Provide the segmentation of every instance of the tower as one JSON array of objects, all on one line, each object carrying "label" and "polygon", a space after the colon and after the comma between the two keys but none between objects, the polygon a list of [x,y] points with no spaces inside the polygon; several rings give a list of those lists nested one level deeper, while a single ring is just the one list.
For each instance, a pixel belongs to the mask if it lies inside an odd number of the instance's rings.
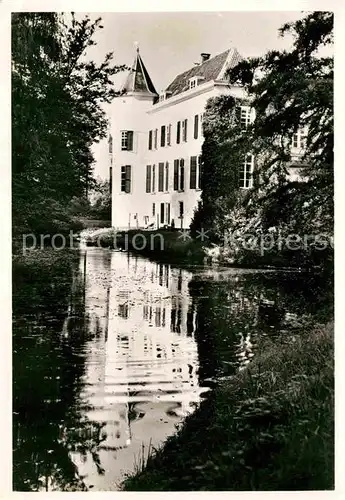
[{"label": "tower", "polygon": [[111,133],[113,140],[112,198],[112,226],[121,229],[135,228],[144,224],[145,213],[150,209],[144,205],[149,203],[145,194],[145,170],[144,166],[148,140],[147,125],[147,110],[152,106],[158,95],[141,57],[137,46],[134,64],[128,74],[119,96],[114,99],[111,116]]}]

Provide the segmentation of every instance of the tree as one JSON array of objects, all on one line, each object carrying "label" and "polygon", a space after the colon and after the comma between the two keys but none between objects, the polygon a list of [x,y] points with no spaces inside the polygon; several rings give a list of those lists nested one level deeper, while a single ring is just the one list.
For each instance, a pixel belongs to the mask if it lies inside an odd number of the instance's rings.
[{"label": "tree", "polygon": [[109,103],[116,94],[111,77],[127,67],[112,65],[112,53],[107,54],[100,65],[86,59],[85,54],[90,46],[95,45],[94,33],[103,27],[100,18],[93,22],[87,17],[78,21],[73,13],[68,24],[64,16],[53,13],[15,13],[12,18],[12,162],[13,182],[12,187],[14,232],[44,230],[41,221],[43,215],[53,220],[57,205],[65,208],[73,196],[79,196],[92,186],[92,168],[94,160],[91,150],[92,144],[106,137],[107,127],[107,118],[101,104]]},{"label": "tree", "polygon": [[[229,71],[229,83],[242,85],[252,108],[255,108],[256,118],[252,124],[238,133],[238,125],[230,116],[241,102],[230,97],[215,101],[208,106],[205,118],[205,139],[202,152],[204,184],[201,212],[196,217],[204,226],[219,230],[214,224],[218,217],[208,218],[208,207],[217,212],[220,201],[225,208],[221,217],[224,221],[228,200],[233,208],[232,214],[228,211],[228,227],[232,229],[251,225],[251,230],[266,230],[273,225],[287,226],[290,232],[302,232],[315,231],[315,224],[319,231],[331,234],[333,230],[333,57],[319,53],[333,42],[333,14],[328,12],[313,12],[298,21],[284,25],[280,30],[281,36],[290,33],[295,37],[291,51],[271,51],[261,58],[243,60],[234,68]],[[222,174],[220,190],[215,185],[216,181],[208,182],[218,169],[214,166],[217,162],[225,168],[238,172],[246,149],[255,155],[256,167],[254,178],[254,187],[235,203],[233,197],[235,174]],[[304,166],[305,182],[289,183],[287,168],[291,159],[291,146],[294,134],[306,126],[306,146],[304,154],[298,159]],[[289,208],[281,201],[288,198],[290,202]],[[232,108],[231,112],[223,106],[224,101]],[[219,118],[212,119],[218,112]],[[222,161],[228,155],[229,161]]]}]

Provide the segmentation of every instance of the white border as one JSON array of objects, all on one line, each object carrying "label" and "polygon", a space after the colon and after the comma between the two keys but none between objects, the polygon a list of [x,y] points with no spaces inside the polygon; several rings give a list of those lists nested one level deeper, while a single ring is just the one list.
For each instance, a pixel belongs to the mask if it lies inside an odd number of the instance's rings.
[{"label": "white border", "polygon": [[[127,0],[123,3],[103,0],[72,0],[68,1],[28,0],[24,1],[14,0],[0,1],[0,87],[2,122],[0,130],[0,163],[2,170],[0,202],[2,218],[1,224],[3,237],[1,242],[2,256],[0,268],[0,278],[1,288],[0,297],[2,334],[1,351],[2,357],[0,378],[1,388],[1,443],[0,496],[26,496],[26,493],[11,493],[12,458],[11,425],[11,268],[11,216],[10,199],[11,175],[10,171],[11,157],[10,52],[10,11],[51,11],[102,12],[133,12],[214,11],[301,11],[322,10],[335,11],[336,56],[335,103],[335,123],[337,132],[345,130],[345,108],[342,94],[345,88],[344,52],[343,47],[345,27],[344,2],[340,0],[327,1],[315,0],[311,1],[293,0],[284,2],[275,0],[243,0],[239,2],[232,0],[215,0],[209,2],[178,0],[152,0],[144,2],[139,0]],[[335,142],[336,165],[335,174],[336,223],[335,245],[336,251],[336,426],[336,492],[295,492],[291,493],[269,492],[244,493],[238,492],[195,492],[182,494],[192,497],[201,496],[244,498],[285,498],[292,496],[303,498],[311,496],[318,498],[340,497],[345,493],[343,445],[345,434],[344,390],[345,382],[342,353],[345,333],[341,331],[341,316],[340,309],[342,290],[341,278],[344,272],[341,250],[345,242],[340,213],[345,197],[341,194],[345,186],[345,159],[342,132],[338,133]],[[137,498],[139,493],[128,493],[107,492],[105,493],[86,493],[90,497],[109,495],[126,495],[127,499]],[[157,497],[166,496],[180,498],[181,493],[148,493],[140,493],[140,498],[151,499],[153,495]],[[65,493],[30,493],[30,499],[36,495],[56,498]],[[66,493],[79,498],[80,493]]]}]

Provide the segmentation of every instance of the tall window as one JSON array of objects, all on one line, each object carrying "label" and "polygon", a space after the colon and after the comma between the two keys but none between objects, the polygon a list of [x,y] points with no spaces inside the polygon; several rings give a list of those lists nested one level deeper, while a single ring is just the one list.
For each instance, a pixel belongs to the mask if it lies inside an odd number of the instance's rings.
[{"label": "tall window", "polygon": [[183,142],[187,142],[187,119],[186,119],[182,121],[182,138]]},{"label": "tall window", "polygon": [[179,204],[179,216],[181,219],[184,215],[184,205],[183,201],[180,201]]},{"label": "tall window", "polygon": [[198,138],[199,126],[199,115],[195,115],[194,118],[194,139],[196,139]]},{"label": "tall window", "polygon": [[164,224],[165,207],[165,205],[166,204],[162,203],[160,205],[160,223],[163,224]]},{"label": "tall window", "polygon": [[251,154],[247,154],[240,168],[239,183],[239,187],[245,189],[251,188],[253,185],[253,178],[254,160],[254,156]]},{"label": "tall window", "polygon": [[199,189],[201,186],[201,156],[192,156],[190,159],[190,189]]},{"label": "tall window", "polygon": [[121,166],[121,192],[130,193],[131,191],[131,165]]},{"label": "tall window", "polygon": [[165,222],[166,224],[170,224],[170,203],[165,203]]},{"label": "tall window", "polygon": [[146,193],[150,193],[151,191],[151,165],[147,165],[146,168]]},{"label": "tall window", "polygon": [[162,125],[164,126],[161,126],[161,147],[165,147],[166,133],[166,126]]},{"label": "tall window", "polygon": [[240,126],[242,130],[247,128],[250,123],[250,107],[248,106],[241,106],[240,109]]},{"label": "tall window", "polygon": [[202,165],[201,156],[198,156],[198,173],[197,180],[198,178],[197,188],[201,189],[202,187]]},{"label": "tall window", "polygon": [[293,135],[293,147],[296,148],[300,149],[304,149],[306,146],[307,133],[305,129],[304,128],[299,130],[298,131],[298,132]]},{"label": "tall window", "polygon": [[155,190],[155,165],[153,165],[152,168],[152,191],[154,194]]},{"label": "tall window", "polygon": [[133,149],[133,131],[129,131],[128,130],[124,131],[121,131],[121,150],[124,151],[132,151]]},{"label": "tall window", "polygon": [[169,190],[169,164],[170,163],[166,162],[165,167],[165,191],[168,192]]},{"label": "tall window", "polygon": [[163,192],[164,188],[164,163],[159,163],[158,180],[158,190],[159,192]]},{"label": "tall window", "polygon": [[184,189],[184,175],[185,177],[184,168],[184,159],[178,159],[174,160],[174,190],[179,191],[183,191]]},{"label": "tall window", "polygon": [[152,206],[152,216],[155,216],[156,214],[155,207],[155,203],[153,203]]},{"label": "tall window", "polygon": [[154,149],[157,149],[158,145],[158,129],[155,129],[154,132]]},{"label": "tall window", "polygon": [[149,136],[148,149],[151,150],[152,150],[152,146],[153,132],[151,129],[149,132]]},{"label": "tall window", "polygon": [[171,125],[170,123],[167,127],[167,145],[170,146],[171,144]]},{"label": "tall window", "polygon": [[196,189],[197,181],[197,158],[196,156],[192,156],[190,159],[190,189]]},{"label": "tall window", "polygon": [[181,122],[179,121],[177,122],[176,137],[176,143],[178,144],[180,143],[181,129]]}]

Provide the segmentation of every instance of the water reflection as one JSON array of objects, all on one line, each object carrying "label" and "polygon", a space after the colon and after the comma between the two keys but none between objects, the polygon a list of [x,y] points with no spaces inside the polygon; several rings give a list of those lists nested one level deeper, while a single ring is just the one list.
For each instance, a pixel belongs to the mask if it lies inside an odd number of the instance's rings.
[{"label": "water reflection", "polygon": [[[119,480],[125,471],[132,469],[135,456],[139,454],[142,444],[157,446],[164,439],[175,431],[175,424],[184,416],[189,413],[200,400],[201,389],[198,384],[198,352],[190,319],[190,299],[188,289],[191,273],[173,269],[168,265],[159,264],[137,257],[128,258],[122,252],[109,252],[105,260],[103,250],[88,249],[81,258],[80,273],[84,277],[85,305],[88,333],[93,333],[82,347],[85,357],[84,386],[79,397],[79,408],[83,408],[83,419],[90,423],[90,432],[94,445],[92,450],[72,449],[70,454],[86,486],[99,490],[114,489],[114,480]],[[64,429],[65,440],[70,430]],[[100,251],[103,259],[100,265]]]},{"label": "water reflection", "polygon": [[78,262],[71,275],[63,268],[20,284],[14,291],[13,363],[14,367],[14,489],[27,491],[116,490],[125,473],[133,470],[135,459],[142,452],[142,445],[157,447],[175,430],[176,426],[201,400],[212,379],[230,376],[247,366],[265,335],[275,336],[280,343],[305,315],[315,317],[322,312],[327,317],[329,302],[323,290],[307,283],[305,277],[293,274],[256,272],[243,270],[217,270],[210,268],[187,271],[119,252],[90,248],[80,252]]}]

